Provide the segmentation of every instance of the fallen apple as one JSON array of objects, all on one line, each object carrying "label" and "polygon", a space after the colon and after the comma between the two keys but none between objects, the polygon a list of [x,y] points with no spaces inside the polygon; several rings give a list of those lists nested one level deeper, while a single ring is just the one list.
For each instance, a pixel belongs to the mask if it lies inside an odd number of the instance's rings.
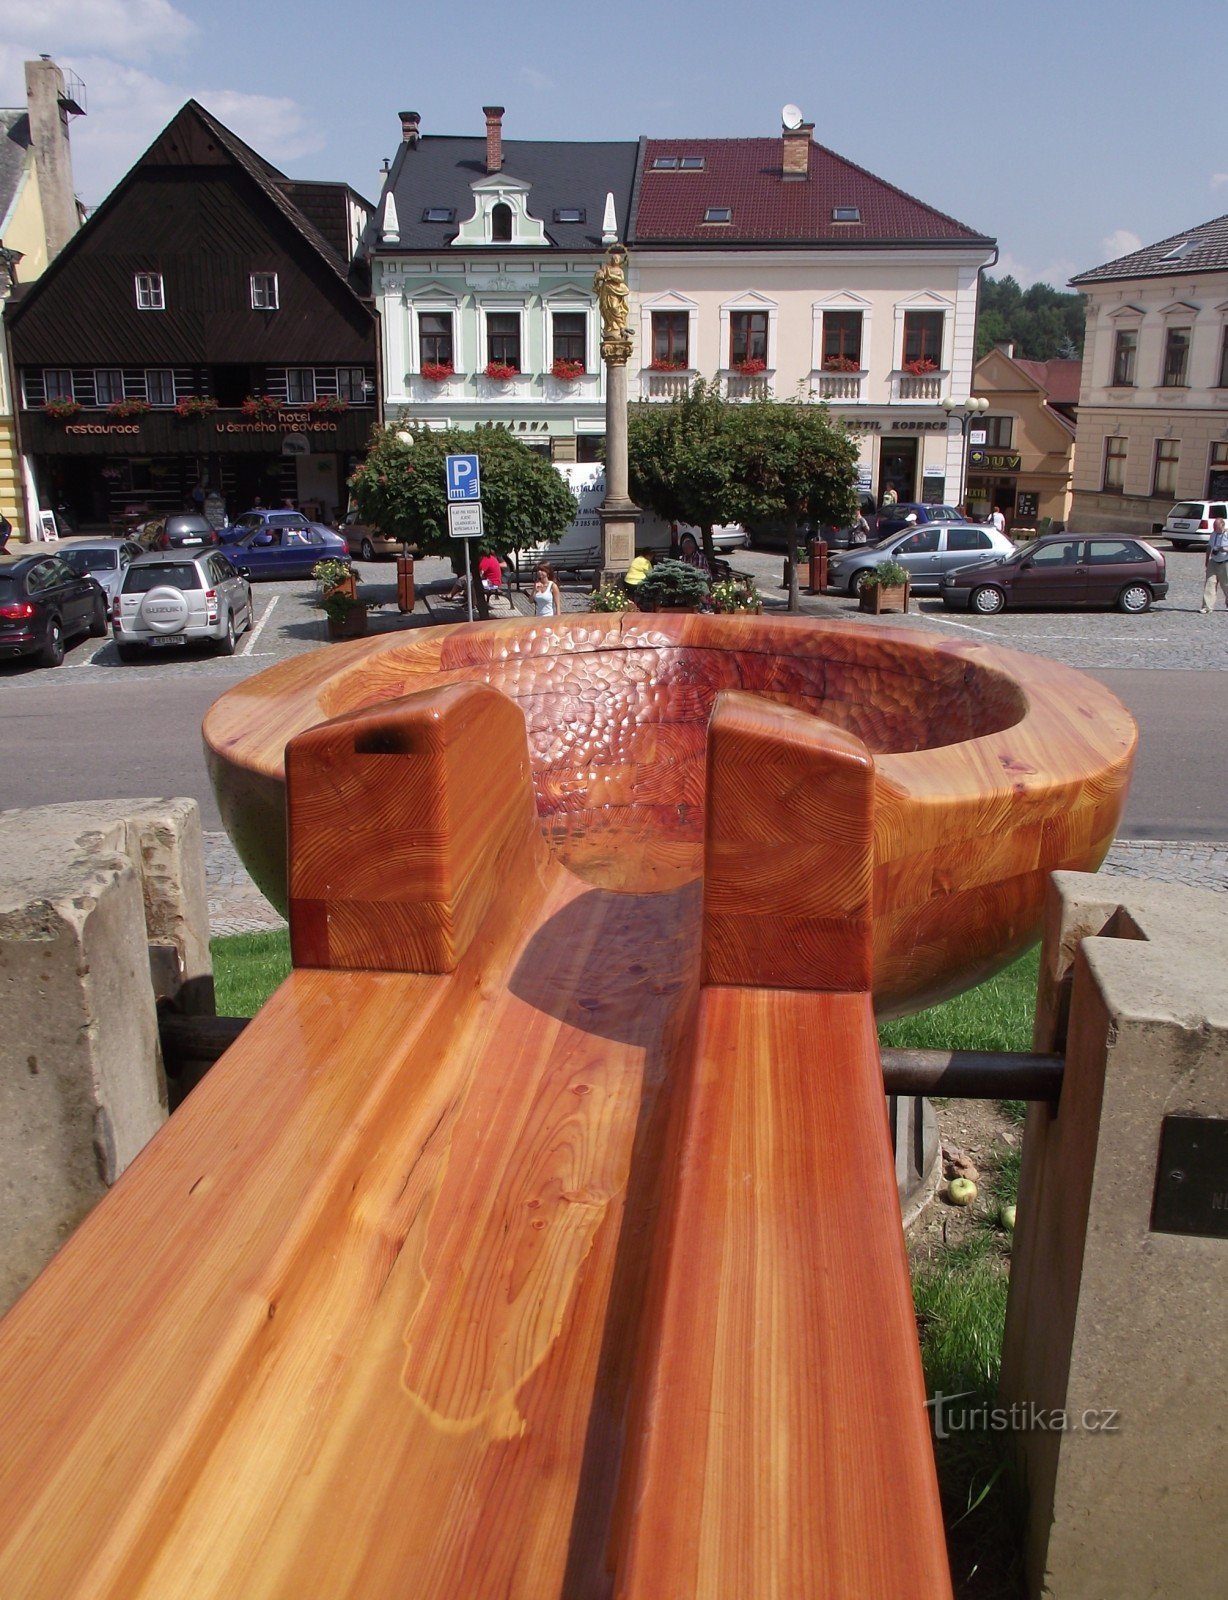
[{"label": "fallen apple", "polygon": [[1002,1207],[1000,1217],[1003,1228],[1009,1232],[1014,1232],[1016,1217],[1016,1207],[1013,1203]]},{"label": "fallen apple", "polygon": [[948,1188],[948,1197],[951,1203],[960,1206],[968,1206],[976,1199],[978,1192],[977,1185],[970,1180],[962,1178],[951,1179]]}]

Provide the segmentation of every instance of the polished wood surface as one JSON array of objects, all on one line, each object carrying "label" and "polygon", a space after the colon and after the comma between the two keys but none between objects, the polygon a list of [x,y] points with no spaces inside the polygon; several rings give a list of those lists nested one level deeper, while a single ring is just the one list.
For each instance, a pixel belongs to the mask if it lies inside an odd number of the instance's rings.
[{"label": "polished wood surface", "polygon": [[1114,831],[1133,750],[1133,724],[1106,690],[1046,662],[868,628],[672,616],[484,625],[378,638],[300,658],[233,689],[210,711],[205,736],[224,816],[262,884],[289,901],[296,970],[0,1326],[0,1595],[32,1600],[302,1600],[454,1600],[761,1600],[762,1596],[950,1595],[872,1015],[992,967],[1030,934],[1034,888],[1053,865],[1093,865]]}]

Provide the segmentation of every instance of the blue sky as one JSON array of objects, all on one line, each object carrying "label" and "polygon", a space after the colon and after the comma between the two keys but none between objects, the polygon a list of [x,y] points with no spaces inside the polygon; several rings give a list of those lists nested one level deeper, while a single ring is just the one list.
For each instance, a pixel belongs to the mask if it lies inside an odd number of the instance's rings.
[{"label": "blue sky", "polygon": [[396,150],[400,109],[419,110],[424,133],[481,133],[483,103],[503,104],[508,138],[776,135],[784,102],[799,105],[822,143],[999,241],[1002,272],[1061,285],[1073,273],[1228,211],[1228,0],[1002,3],[998,0],[879,0],[871,7],[780,0],[770,6],[629,0],[620,8],[574,0],[470,0],[465,6],[386,0],[297,0],[294,5],[225,0],[0,0],[0,104],[23,103],[22,60],[45,51],[86,81],[89,114],[73,124],[74,169],[80,198],[95,205],[187,97],[193,96],[291,175],[343,179],[374,199],[380,162]]}]

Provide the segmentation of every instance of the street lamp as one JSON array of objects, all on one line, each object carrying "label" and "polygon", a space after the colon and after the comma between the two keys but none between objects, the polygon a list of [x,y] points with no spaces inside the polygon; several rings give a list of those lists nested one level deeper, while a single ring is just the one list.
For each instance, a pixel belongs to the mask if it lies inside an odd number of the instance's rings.
[{"label": "street lamp", "polygon": [[962,402],[949,395],[941,399],[940,404],[949,417],[957,416],[961,427],[961,450],[958,487],[955,503],[960,506],[964,504],[965,482],[967,467],[967,436],[971,422],[984,414],[989,408],[989,399],[971,396]]}]

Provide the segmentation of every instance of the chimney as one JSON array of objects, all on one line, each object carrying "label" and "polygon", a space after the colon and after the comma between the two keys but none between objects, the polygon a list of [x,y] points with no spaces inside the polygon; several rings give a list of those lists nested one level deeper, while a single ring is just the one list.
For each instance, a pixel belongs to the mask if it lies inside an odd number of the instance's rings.
[{"label": "chimney", "polygon": [[503,163],[502,142],[502,119],[505,108],[497,106],[485,106],[483,110],[486,121],[487,154],[486,161],[487,173],[494,173],[500,171]]},{"label": "chimney", "polygon": [[48,261],[52,260],[78,229],[79,219],[74,192],[69,134],[69,116],[81,113],[82,105],[66,83],[64,75],[54,61],[45,56],[25,63],[25,80],[32,150],[43,214]]},{"label": "chimney", "polygon": [[1015,353],[1015,346],[1013,341],[1008,340],[996,341],[995,348],[1013,360]]},{"label": "chimney", "polygon": [[401,124],[403,142],[416,147],[420,139],[420,114],[415,111],[403,111],[399,113]]},{"label": "chimney", "polygon": [[808,165],[814,124],[802,122],[796,127],[783,126],[782,131],[782,176],[785,181],[803,181],[809,178]]}]

